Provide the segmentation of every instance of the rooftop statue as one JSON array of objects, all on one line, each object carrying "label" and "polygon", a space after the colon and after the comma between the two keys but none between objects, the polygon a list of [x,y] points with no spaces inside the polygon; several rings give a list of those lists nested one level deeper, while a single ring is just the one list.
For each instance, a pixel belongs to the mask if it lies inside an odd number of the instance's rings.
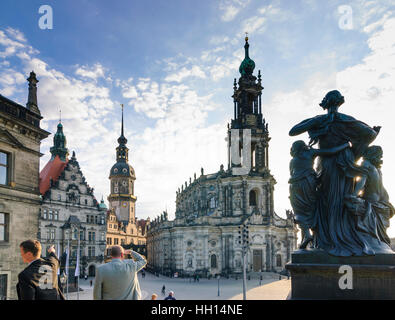
[{"label": "rooftop statue", "polygon": [[[348,115],[337,112],[339,108],[344,102],[344,98],[339,91],[335,90],[327,93],[320,105],[328,113],[307,119],[294,126],[289,133],[290,137],[306,132],[310,135],[309,147],[302,142],[294,143],[293,148],[294,157],[291,162],[290,197],[296,219],[305,235],[301,245],[302,249],[313,239],[313,248],[321,249],[334,256],[353,256],[372,255],[382,253],[393,253],[388,243],[388,237],[385,232],[389,225],[389,220],[395,212],[382,185],[380,168],[373,164],[381,161],[380,154],[377,149],[369,146],[375,139],[380,131],[380,127],[372,127]],[[318,164],[316,173],[312,168],[313,158],[318,156]],[[360,166],[356,163],[362,156],[365,162]],[[311,148],[318,143],[319,149]],[[357,177],[363,178],[357,184]],[[350,142],[351,147],[346,146]],[[313,235],[309,235],[312,229]]]}]

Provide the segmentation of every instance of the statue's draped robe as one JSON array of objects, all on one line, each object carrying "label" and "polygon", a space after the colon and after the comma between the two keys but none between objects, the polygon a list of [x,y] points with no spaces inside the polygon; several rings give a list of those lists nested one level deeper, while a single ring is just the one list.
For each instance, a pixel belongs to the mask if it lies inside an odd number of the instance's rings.
[{"label": "statue's draped robe", "polygon": [[[388,252],[388,245],[370,234],[358,229],[356,217],[347,210],[344,204],[345,196],[352,194],[355,177],[364,173],[364,169],[356,165],[355,161],[360,158],[365,149],[376,137],[376,132],[366,124],[351,117],[337,112],[334,121],[329,124],[325,123],[326,115],[315,117],[321,120],[321,126],[316,126],[308,131],[312,139],[318,140],[320,149],[332,148],[351,141],[352,149],[348,148],[332,156],[319,157],[317,170],[318,176],[318,195],[313,228],[315,232],[315,245],[333,255],[340,256],[362,255]],[[303,121],[308,122],[314,118]]]}]

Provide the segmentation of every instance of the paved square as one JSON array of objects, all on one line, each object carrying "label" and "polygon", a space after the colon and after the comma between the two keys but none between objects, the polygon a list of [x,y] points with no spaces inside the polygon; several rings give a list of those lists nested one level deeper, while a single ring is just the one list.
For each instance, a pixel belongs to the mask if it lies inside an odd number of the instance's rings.
[{"label": "paved square", "polygon": [[[158,300],[162,300],[166,297],[161,293],[162,286],[165,285],[167,295],[169,291],[174,291],[177,300],[242,300],[242,279],[219,279],[220,296],[218,296],[218,279],[202,279],[198,282],[194,282],[193,279],[169,278],[162,275],[158,277],[150,273],[146,272],[145,279],[139,273],[139,280],[142,293],[142,299],[146,300],[150,300],[153,293],[158,294]],[[247,300],[285,300],[290,292],[291,282],[284,277],[280,281],[277,274],[265,273],[260,286],[260,279],[255,279],[247,280]],[[90,278],[87,280],[80,280],[80,288],[84,290],[79,292],[79,300],[93,300],[93,286],[90,288],[90,280],[92,279],[94,284],[94,278]],[[77,293],[69,293],[69,300],[77,300]]]}]

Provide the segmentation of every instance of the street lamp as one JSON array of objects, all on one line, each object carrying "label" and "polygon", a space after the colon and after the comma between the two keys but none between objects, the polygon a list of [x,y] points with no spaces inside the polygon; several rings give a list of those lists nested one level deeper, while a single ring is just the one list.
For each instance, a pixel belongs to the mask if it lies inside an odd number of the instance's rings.
[{"label": "street lamp", "polygon": [[218,298],[220,295],[220,276],[218,273],[217,277],[218,281]]}]

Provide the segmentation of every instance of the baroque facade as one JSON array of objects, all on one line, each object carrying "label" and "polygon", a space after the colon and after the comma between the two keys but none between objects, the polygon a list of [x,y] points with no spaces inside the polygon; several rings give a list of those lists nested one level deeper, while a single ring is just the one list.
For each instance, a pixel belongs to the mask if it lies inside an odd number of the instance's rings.
[{"label": "baroque facade", "polygon": [[151,222],[147,236],[147,248],[148,268],[157,272],[168,273],[177,272],[184,275],[200,274],[204,276],[220,274],[226,275],[242,273],[242,245],[239,231],[242,224],[248,225],[247,272],[279,271],[283,270],[297,244],[297,230],[294,224],[291,212],[287,212],[287,219],[280,218],[274,211],[273,195],[275,180],[269,169],[269,136],[268,125],[262,115],[261,105],[262,83],[260,71],[257,78],[252,74],[256,64],[249,57],[249,49],[248,38],[246,38],[245,49],[245,57],[239,69],[241,76],[237,84],[234,79],[234,116],[227,132],[228,150],[228,165],[225,171],[223,164],[216,174],[204,174],[203,168],[199,177],[190,178],[176,193],[176,206],[175,219],[169,222],[167,212]]},{"label": "baroque facade", "polygon": [[111,168],[109,177],[110,181],[110,195],[108,196],[109,208],[107,215],[107,237],[106,241],[107,245],[107,259],[110,256],[109,249],[112,245],[121,245],[126,248],[132,248],[143,254],[145,253],[146,237],[146,230],[149,220],[137,220],[135,207],[137,198],[134,194],[134,183],[136,179],[135,170],[129,163],[129,150],[126,145],[127,141],[124,135],[123,108],[122,106],[121,136],[118,139],[118,146],[116,149],[116,162]]},{"label": "baroque facade", "polygon": [[28,103],[25,107],[0,95],[0,299],[17,299],[16,289],[17,275],[27,266],[22,262],[19,245],[23,241],[30,238],[35,239],[38,231],[38,219],[40,204],[39,179],[40,147],[41,141],[47,137],[50,133],[40,128],[40,122],[42,118],[37,101],[37,79],[35,73],[31,72],[28,79],[29,85]]},{"label": "baroque facade", "polygon": [[[51,158],[40,173],[40,192],[42,196],[41,208],[39,218],[39,227],[38,238],[42,245],[43,249],[52,244],[63,253],[70,247],[69,266],[69,277],[73,278],[77,257],[78,243],[80,248],[80,274],[94,276],[96,265],[104,262],[104,256],[106,233],[106,214],[107,208],[103,200],[99,204],[93,193],[94,189],[89,186],[80,168],[74,151],[70,159],[66,143],[66,138],[63,132],[63,125],[59,122],[56,133],[53,139],[54,146],[50,148]],[[61,267],[61,273],[65,266],[64,255]]]}]

